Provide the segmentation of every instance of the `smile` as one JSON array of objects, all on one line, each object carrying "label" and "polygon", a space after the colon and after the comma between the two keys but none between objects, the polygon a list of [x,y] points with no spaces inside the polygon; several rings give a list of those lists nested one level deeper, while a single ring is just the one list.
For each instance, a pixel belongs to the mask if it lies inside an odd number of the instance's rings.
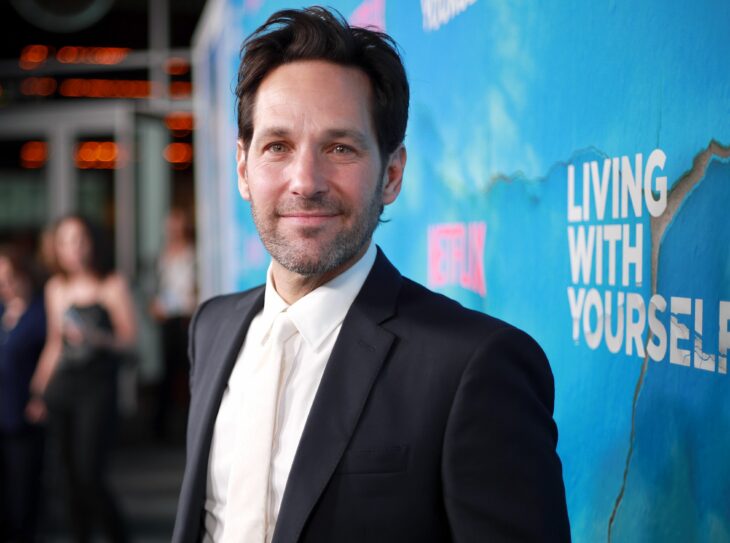
[{"label": "smile", "polygon": [[305,226],[315,226],[320,225],[339,216],[337,213],[317,212],[297,212],[291,213],[292,212],[280,215],[280,219],[290,223]]}]

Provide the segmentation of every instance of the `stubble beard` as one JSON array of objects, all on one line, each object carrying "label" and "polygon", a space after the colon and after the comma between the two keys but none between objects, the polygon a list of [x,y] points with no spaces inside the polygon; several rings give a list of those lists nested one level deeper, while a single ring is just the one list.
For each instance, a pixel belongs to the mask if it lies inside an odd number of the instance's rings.
[{"label": "stubble beard", "polygon": [[[380,198],[383,182],[381,181],[368,204],[367,208],[360,213],[351,227],[342,229],[330,240],[320,242],[316,250],[312,250],[311,244],[294,239],[290,239],[278,230],[276,217],[282,213],[297,210],[334,212],[350,215],[357,212],[345,207],[340,203],[325,197],[299,198],[265,215],[251,199],[251,209],[254,222],[263,244],[274,260],[286,269],[302,276],[308,277],[325,275],[343,266],[361,252],[370,239],[377,225],[383,208]],[[301,231],[301,236],[316,241],[318,228]]]}]

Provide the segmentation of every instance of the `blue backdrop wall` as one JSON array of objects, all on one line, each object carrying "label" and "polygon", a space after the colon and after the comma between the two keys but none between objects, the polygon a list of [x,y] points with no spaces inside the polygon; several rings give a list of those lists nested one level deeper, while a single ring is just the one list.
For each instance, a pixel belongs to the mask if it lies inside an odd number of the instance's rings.
[{"label": "blue backdrop wall", "polygon": [[[730,78],[726,60],[730,45],[730,6],[727,2],[512,2],[496,0],[343,0],[330,2],[355,24],[379,26],[395,37],[401,46],[413,91],[407,142],[409,157],[401,198],[385,211],[389,222],[378,229],[375,239],[404,274],[475,308],[511,321],[535,336],[549,355],[556,380],[556,414],[573,535],[576,541],[730,541],[730,408],[727,357],[730,337]],[[268,261],[236,186],[233,88],[241,40],[271,13],[292,4],[276,0],[211,0],[196,36],[195,57],[199,223],[204,294],[241,289],[262,281]]]}]

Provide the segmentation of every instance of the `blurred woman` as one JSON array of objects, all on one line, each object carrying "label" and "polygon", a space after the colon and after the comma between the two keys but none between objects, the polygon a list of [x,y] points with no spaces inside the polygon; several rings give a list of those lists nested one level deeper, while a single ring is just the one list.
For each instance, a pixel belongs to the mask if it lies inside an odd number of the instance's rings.
[{"label": "blurred woman", "polygon": [[40,489],[40,479],[43,451],[43,427],[29,423],[24,414],[24,409],[29,399],[29,384],[45,341],[46,333],[46,321],[42,296],[34,283],[29,259],[15,249],[0,249],[0,541],[13,541],[26,542],[35,541],[37,524]]},{"label": "blurred woman", "polygon": [[119,510],[106,481],[105,472],[114,433],[116,414],[117,371],[120,355],[134,346],[136,332],[132,299],[126,282],[122,276],[110,270],[105,264],[96,231],[87,220],[79,216],[68,216],[58,222],[54,231],[54,252],[58,272],[48,281],[45,291],[45,301],[48,321],[48,336],[39,364],[31,383],[32,398],[26,410],[33,420],[42,420],[48,411],[52,431],[58,440],[69,493],[68,501],[71,525],[78,542],[91,541],[94,524],[98,522],[110,541],[126,541],[126,531]]},{"label": "blurred woman", "polygon": [[184,210],[173,207],[165,221],[165,241],[157,264],[158,280],[157,293],[150,306],[151,315],[161,324],[163,353],[163,370],[157,396],[158,403],[155,418],[155,430],[158,437],[163,438],[167,434],[168,417],[173,400],[187,408],[188,380],[187,337],[188,324],[196,306],[195,252],[191,224]]}]

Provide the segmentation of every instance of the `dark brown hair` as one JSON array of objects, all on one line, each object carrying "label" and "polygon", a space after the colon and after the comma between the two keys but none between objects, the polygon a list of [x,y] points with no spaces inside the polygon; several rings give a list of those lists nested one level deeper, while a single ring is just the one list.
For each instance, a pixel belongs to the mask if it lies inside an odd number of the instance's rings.
[{"label": "dark brown hair", "polygon": [[241,50],[242,59],[236,87],[239,137],[247,151],[253,135],[253,113],[258,87],[267,74],[284,64],[302,60],[323,60],[345,66],[359,68],[367,75],[372,85],[373,97],[371,112],[381,155],[384,161],[404,140],[408,116],[409,87],[404,67],[394,40],[387,34],[370,29],[350,26],[338,12],[316,6],[299,10],[284,10],[276,12],[244,41]]}]

